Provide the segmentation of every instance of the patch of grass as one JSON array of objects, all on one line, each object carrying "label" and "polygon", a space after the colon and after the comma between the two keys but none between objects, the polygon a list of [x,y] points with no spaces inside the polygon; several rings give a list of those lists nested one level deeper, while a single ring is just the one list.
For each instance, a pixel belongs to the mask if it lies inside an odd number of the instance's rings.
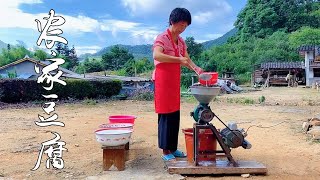
[{"label": "patch of grass", "polygon": [[93,99],[85,99],[82,103],[82,104],[87,105],[96,105],[98,103],[97,100]]},{"label": "patch of grass", "polygon": [[212,101],[216,102],[220,102],[220,100],[217,96],[215,97],[214,97]]},{"label": "patch of grass", "polygon": [[198,102],[192,95],[190,96],[184,96],[182,97],[185,102],[189,103],[193,103],[197,104]]},{"label": "patch of grass", "polygon": [[256,103],[254,99],[246,97],[241,97],[239,98],[226,98],[226,102],[228,103],[243,104],[254,104]]},{"label": "patch of grass", "polygon": [[226,99],[227,103],[233,103],[234,102],[234,98],[228,98]]},{"label": "patch of grass", "polygon": [[311,141],[314,143],[315,144],[320,144],[320,139],[316,139]]},{"label": "patch of grass", "polygon": [[255,103],[254,99],[249,98],[245,98],[244,103],[245,104],[255,104]]},{"label": "patch of grass", "polygon": [[311,135],[307,135],[306,140],[308,142],[310,143],[308,144],[320,144],[320,140],[318,139],[313,139]]},{"label": "patch of grass", "polygon": [[317,140],[313,140],[313,143],[320,144],[320,140],[319,139]]},{"label": "patch of grass", "polygon": [[265,96],[260,96],[258,100],[260,104],[265,103],[265,98],[266,100]]},{"label": "patch of grass", "polygon": [[306,135],[306,141],[310,143],[308,144],[320,144],[320,139],[313,139],[312,135],[308,134],[305,133],[305,132],[301,132]]},{"label": "patch of grass", "polygon": [[244,101],[245,98],[235,98],[234,101],[236,104],[245,104]]}]

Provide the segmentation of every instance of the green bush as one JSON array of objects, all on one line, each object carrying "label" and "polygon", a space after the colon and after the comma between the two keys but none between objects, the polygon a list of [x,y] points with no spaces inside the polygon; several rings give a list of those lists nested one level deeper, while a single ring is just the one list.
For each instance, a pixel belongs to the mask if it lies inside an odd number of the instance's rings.
[{"label": "green bush", "polygon": [[113,81],[79,80],[75,80],[71,79],[63,80],[67,83],[66,87],[58,83],[54,83],[52,90],[48,91],[43,88],[43,86],[49,87],[47,84],[39,84],[34,80],[8,79],[4,79],[0,81],[0,101],[9,103],[24,102],[42,100],[45,98],[41,95],[55,94],[58,95],[58,99],[69,99],[102,98],[108,98],[119,93],[122,87],[121,82],[119,81]]},{"label": "green bush", "polygon": [[3,79],[5,80],[0,80],[0,91],[1,93],[0,97],[0,101],[7,102],[7,103],[24,102],[31,101],[43,98],[40,94],[44,94],[45,90],[34,80],[33,81],[14,79]]},{"label": "green bush", "polygon": [[250,83],[251,79],[251,73],[249,72],[245,72],[247,73],[237,75],[236,80],[236,84],[241,84]]},{"label": "green bush", "polygon": [[[181,76],[181,87],[188,88],[192,85],[192,75],[194,75],[194,73],[183,73]],[[198,81],[196,77],[195,80],[196,83]]]}]

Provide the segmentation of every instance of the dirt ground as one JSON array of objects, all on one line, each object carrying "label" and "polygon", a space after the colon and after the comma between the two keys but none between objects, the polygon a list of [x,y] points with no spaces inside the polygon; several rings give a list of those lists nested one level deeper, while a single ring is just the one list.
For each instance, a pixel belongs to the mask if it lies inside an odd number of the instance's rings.
[{"label": "dirt ground", "polygon": [[[59,120],[65,123],[65,127],[40,127],[33,124],[37,119],[38,114],[44,114],[41,107],[19,108],[7,108],[0,110],[0,179],[87,179],[91,180],[100,179],[137,179],[142,180],[159,179],[199,179],[203,180],[214,178],[210,176],[196,176],[186,177],[178,175],[171,175],[165,170],[160,151],[157,147],[157,118],[153,108],[153,102],[127,100],[125,101],[114,101],[100,102],[94,105],[74,104],[57,104],[55,111],[59,115]],[[213,110],[224,122],[233,121],[239,122],[238,126],[246,129],[252,125],[257,125],[249,128],[247,140],[254,146],[249,151],[240,147],[231,151],[233,156],[236,160],[253,160],[264,164],[268,170],[268,174],[264,176],[251,176],[250,179],[320,179],[320,142],[311,142],[309,137],[301,131],[302,122],[319,114],[320,92],[313,89],[281,87],[283,88],[271,88],[253,92],[218,96],[210,105]],[[100,145],[96,142],[94,132],[100,124],[108,122],[107,117],[116,114],[129,114],[138,116],[130,142],[129,159],[126,163],[126,171],[102,171],[102,152]],[[61,140],[66,142],[67,152],[63,151],[63,159],[65,163],[65,168],[61,170],[45,169],[47,155],[44,155],[39,169],[35,171],[31,171],[36,162],[42,142],[49,140],[54,137],[49,131],[58,132],[61,136]],[[181,129],[192,127],[194,120],[188,115],[198,103],[191,97],[183,99],[181,110]],[[179,136],[179,148],[185,150],[184,134],[181,132]],[[218,179],[239,179],[244,177],[238,176],[213,176]],[[259,104],[257,99],[265,95],[265,103]],[[218,127],[224,127],[215,119],[213,123]],[[258,128],[259,124],[264,127],[273,126],[269,128]]]}]

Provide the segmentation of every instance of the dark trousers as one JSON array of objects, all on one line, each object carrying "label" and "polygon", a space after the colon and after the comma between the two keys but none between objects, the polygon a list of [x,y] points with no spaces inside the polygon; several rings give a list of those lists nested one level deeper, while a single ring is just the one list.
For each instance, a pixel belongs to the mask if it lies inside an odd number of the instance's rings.
[{"label": "dark trousers", "polygon": [[176,112],[165,114],[158,114],[158,144],[159,148],[166,150],[174,151],[177,150],[178,140],[179,129],[180,121],[180,111],[176,111]]}]

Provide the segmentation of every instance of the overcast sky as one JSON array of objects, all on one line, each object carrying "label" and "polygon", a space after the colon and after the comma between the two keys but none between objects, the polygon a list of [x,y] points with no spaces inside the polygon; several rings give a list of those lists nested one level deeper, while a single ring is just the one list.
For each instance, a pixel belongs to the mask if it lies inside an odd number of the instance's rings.
[{"label": "overcast sky", "polygon": [[93,53],[104,47],[116,44],[136,45],[139,44],[152,44],[156,36],[168,27],[168,18],[171,10],[177,7],[185,7],[192,13],[192,23],[182,35],[182,37],[193,36],[197,42],[201,42],[216,39],[233,28],[233,24],[240,10],[245,6],[246,0],[1,0],[0,12],[1,16],[0,27],[0,39],[6,43],[17,44],[17,40],[23,40],[29,48],[36,46],[36,42],[40,34],[37,30],[37,26],[35,19],[40,19],[44,27],[45,22],[43,18],[48,16],[50,9],[54,9],[56,14],[62,16],[66,19],[66,23],[60,27],[63,31],[62,36],[66,38],[69,46],[75,45],[78,55],[85,53]]}]

